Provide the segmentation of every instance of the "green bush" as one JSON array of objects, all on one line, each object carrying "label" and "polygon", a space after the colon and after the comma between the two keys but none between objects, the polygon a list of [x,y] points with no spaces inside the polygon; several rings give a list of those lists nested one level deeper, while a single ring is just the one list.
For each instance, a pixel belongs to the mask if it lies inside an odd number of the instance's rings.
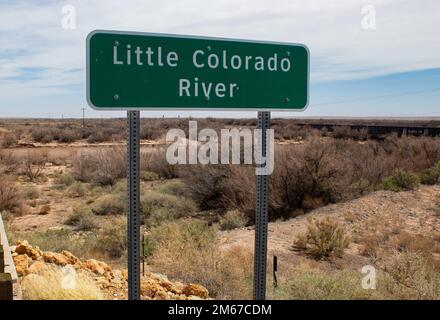
[{"label": "green bush", "polygon": [[65,223],[68,225],[74,226],[76,230],[85,231],[93,230],[97,228],[97,224],[93,213],[89,207],[85,205],[81,205],[83,206],[78,206],[73,208],[73,212],[68,218]]},{"label": "green bush", "polygon": [[148,234],[144,236],[143,243],[143,256],[147,258],[153,255],[154,252],[156,248],[156,245],[154,239]]},{"label": "green bush", "polygon": [[155,224],[164,220],[168,220],[183,217],[189,215],[197,210],[196,206],[192,200],[188,198],[180,197],[169,194],[153,191],[146,194],[141,197],[141,214],[142,220],[145,224],[148,219],[151,223]]},{"label": "green bush", "polygon": [[82,197],[86,194],[87,190],[83,183],[79,182],[74,182],[74,183],[70,185],[66,191],[67,196],[72,197]]},{"label": "green bush", "polygon": [[439,183],[440,179],[440,163],[439,161],[436,165],[423,171],[420,177],[420,181],[422,184],[429,185],[433,185]]},{"label": "green bush", "polygon": [[122,194],[107,194],[100,197],[92,204],[91,208],[94,213],[98,215],[114,215],[125,214],[128,210],[128,205],[126,196]]},{"label": "green bush", "polygon": [[141,179],[144,181],[152,181],[159,180],[160,178],[160,177],[157,173],[150,171],[145,171],[141,173]]},{"label": "green bush", "polygon": [[395,192],[412,190],[416,189],[419,184],[418,178],[415,174],[401,170],[396,170],[393,175],[385,179],[383,186],[385,190],[390,190]]},{"label": "green bush", "polygon": [[105,225],[102,230],[98,235],[95,245],[96,249],[104,253],[113,258],[119,258],[125,255],[127,251],[127,230],[126,219],[122,217],[115,217]]},{"label": "green bush", "polygon": [[247,216],[243,213],[237,210],[231,210],[226,213],[223,217],[221,217],[219,225],[221,230],[229,230],[237,228],[242,228],[246,226],[248,222],[248,220]]},{"label": "green bush", "polygon": [[70,173],[65,173],[57,176],[54,180],[54,184],[59,185],[68,186],[72,185],[75,181],[75,180],[72,174]]},{"label": "green bush", "polygon": [[168,182],[161,186],[158,191],[167,194],[182,197],[190,197],[191,195],[189,190],[185,184],[180,180],[174,180],[169,182]]},{"label": "green bush", "polygon": [[176,219],[177,218],[175,212],[169,210],[165,208],[154,209],[151,213],[148,214],[146,220],[144,215],[142,215],[142,223],[146,224],[149,226],[157,226],[162,224],[167,221],[171,221]]}]

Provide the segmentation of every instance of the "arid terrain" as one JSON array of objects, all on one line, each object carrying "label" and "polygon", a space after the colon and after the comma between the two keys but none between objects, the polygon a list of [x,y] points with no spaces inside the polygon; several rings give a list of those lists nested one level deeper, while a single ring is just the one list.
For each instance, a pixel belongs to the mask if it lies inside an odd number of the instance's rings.
[{"label": "arid terrain", "polygon": [[[366,132],[337,129],[333,131],[302,128],[286,122],[276,124],[275,172],[271,175],[269,208],[268,296],[276,299],[440,299],[440,138],[388,135],[374,140]],[[121,120],[89,120],[84,127],[81,121],[19,120],[0,120],[0,211],[7,225],[11,244],[16,244],[14,255],[23,283],[25,298],[51,298],[36,295],[36,287],[46,281],[55,281],[60,267],[71,266],[84,277],[84,298],[126,299],[126,175],[125,122]],[[145,274],[142,279],[144,299],[252,298],[255,186],[254,168],[249,165],[169,165],[164,158],[166,130],[175,127],[187,130],[188,119],[144,119],[142,130],[141,209]],[[200,119],[199,128],[253,127],[253,120],[226,120]],[[362,288],[362,268],[369,265],[377,269],[377,289]],[[272,258],[278,256],[278,288],[272,288]],[[63,290],[51,293],[57,298],[79,298],[75,296],[63,297]]]}]

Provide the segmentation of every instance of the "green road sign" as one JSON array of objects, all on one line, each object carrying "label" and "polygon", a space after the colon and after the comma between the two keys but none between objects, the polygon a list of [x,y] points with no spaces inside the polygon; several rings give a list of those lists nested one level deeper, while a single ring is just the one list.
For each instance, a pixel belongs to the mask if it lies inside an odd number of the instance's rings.
[{"label": "green road sign", "polygon": [[309,80],[309,51],[304,45],[294,44],[172,35],[107,31],[92,31],[87,38],[87,99],[90,106],[96,109],[116,110],[179,109],[205,110],[209,109],[224,110],[264,110],[268,111],[281,110],[304,110],[308,102]]}]

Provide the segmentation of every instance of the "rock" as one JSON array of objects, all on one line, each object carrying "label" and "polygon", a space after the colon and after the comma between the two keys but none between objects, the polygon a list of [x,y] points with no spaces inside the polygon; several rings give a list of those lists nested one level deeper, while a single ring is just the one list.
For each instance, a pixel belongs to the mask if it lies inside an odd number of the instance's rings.
[{"label": "rock", "polygon": [[64,266],[68,264],[68,262],[67,258],[63,255],[59,253],[49,252],[44,252],[43,255],[43,260],[48,263],[53,263],[57,265]]},{"label": "rock", "polygon": [[163,289],[158,283],[155,279],[150,278],[146,280],[141,282],[141,294],[145,296],[147,296],[151,298],[154,298],[159,291],[163,290]]},{"label": "rock", "polygon": [[168,294],[166,290],[162,289],[161,289],[157,291],[155,297],[154,295],[154,299],[159,300],[169,300],[170,296]]},{"label": "rock", "polygon": [[112,270],[110,266],[105,263],[101,261],[98,261],[94,259],[88,259],[90,260],[86,260],[83,264],[83,267],[88,269],[94,273],[100,275],[112,276]]},{"label": "rock", "polygon": [[77,265],[81,263],[80,259],[78,258],[70,252],[65,250],[61,253],[66,259],[68,264],[75,265]]},{"label": "rock", "polygon": [[183,290],[183,293],[188,296],[195,296],[206,299],[209,297],[209,293],[207,289],[201,285],[195,284],[189,283],[191,284],[186,285]]},{"label": "rock", "polygon": [[15,252],[19,254],[24,254],[28,256],[34,260],[36,260],[40,258],[42,254],[41,250],[37,249],[39,248],[34,248],[25,240],[26,241],[19,242],[15,248]]},{"label": "rock", "polygon": [[13,257],[13,258],[17,273],[20,276],[25,276],[28,272],[29,265],[32,260],[31,258],[24,254],[23,254]]}]

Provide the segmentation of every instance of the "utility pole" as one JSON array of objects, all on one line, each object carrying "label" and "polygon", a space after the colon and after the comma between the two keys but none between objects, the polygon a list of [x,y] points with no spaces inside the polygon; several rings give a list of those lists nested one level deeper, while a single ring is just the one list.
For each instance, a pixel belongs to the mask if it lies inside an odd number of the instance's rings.
[{"label": "utility pole", "polygon": [[82,127],[86,126],[85,125],[85,113],[86,109],[84,106],[82,109]]}]

